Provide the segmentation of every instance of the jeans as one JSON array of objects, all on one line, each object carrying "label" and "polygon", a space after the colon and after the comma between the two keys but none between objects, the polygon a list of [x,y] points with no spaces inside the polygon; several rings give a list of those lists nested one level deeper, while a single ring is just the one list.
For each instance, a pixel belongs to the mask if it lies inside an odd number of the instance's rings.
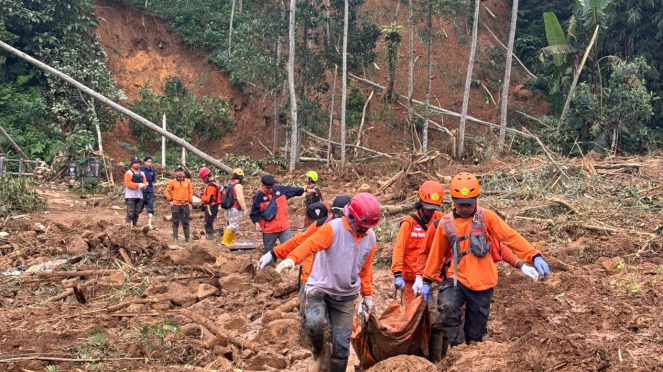
[{"label": "jeans", "polygon": [[143,191],[143,207],[145,207],[147,211],[147,213],[152,214],[154,214],[154,192],[152,191]]},{"label": "jeans", "polygon": [[172,225],[175,229],[179,228],[180,220],[184,230],[189,229],[190,215],[189,205],[174,205],[171,207],[172,219]]},{"label": "jeans", "polygon": [[[487,324],[493,292],[493,288],[482,291],[474,291],[467,288],[459,282],[454,288],[453,279],[448,279],[440,283],[440,288],[437,301],[438,308],[441,315],[442,324],[444,328],[449,345],[454,346],[464,343],[481,342],[483,337],[487,331]],[[462,313],[461,309],[464,303],[466,305],[465,318],[465,323],[463,327],[462,323]]]},{"label": "jeans", "polygon": [[127,207],[127,211],[126,222],[131,223],[135,226],[137,223],[139,215],[142,211],[143,207],[143,200],[140,198],[129,198],[125,199]]},{"label": "jeans", "polygon": [[[353,327],[354,301],[358,296],[335,296],[329,295],[317,288],[313,288],[306,293],[305,308],[303,326],[307,337],[307,341],[313,354],[318,354],[324,350],[325,330],[329,326],[329,332],[332,340],[331,365],[347,365],[350,352],[350,339]],[[329,318],[328,322],[326,314]]]},{"label": "jeans", "polygon": [[264,254],[270,251],[276,246],[276,240],[278,239],[281,245],[287,241],[292,238],[291,232],[289,228],[281,232],[275,233],[263,233]]}]

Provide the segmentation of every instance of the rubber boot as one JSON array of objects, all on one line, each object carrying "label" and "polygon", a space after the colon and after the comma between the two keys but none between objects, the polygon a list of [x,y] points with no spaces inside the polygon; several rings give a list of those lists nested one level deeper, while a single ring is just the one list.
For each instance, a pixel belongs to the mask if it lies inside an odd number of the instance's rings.
[{"label": "rubber boot", "polygon": [[235,245],[236,241],[236,232],[232,230],[228,229],[225,230],[228,231],[229,231],[228,240],[228,246],[232,246]]},{"label": "rubber boot", "polygon": [[227,228],[226,228],[223,235],[221,244],[225,246],[229,246],[233,244],[230,244],[230,232],[233,231]]},{"label": "rubber boot", "polygon": [[214,235],[213,233],[209,234],[211,233],[206,233],[206,239],[212,241],[214,241]]},{"label": "rubber boot", "polygon": [[440,332],[432,331],[429,342],[429,359],[432,363],[436,364],[440,362],[444,357],[443,353],[446,354],[446,350],[443,350],[444,338],[444,333]]},{"label": "rubber boot", "polygon": [[152,225],[153,214],[148,214],[148,225],[150,230],[153,230],[154,229]]},{"label": "rubber boot", "polygon": [[337,362],[331,362],[330,368],[329,372],[345,372],[347,368],[347,361],[340,362],[336,361]]},{"label": "rubber boot", "polygon": [[178,229],[177,227],[173,227],[173,243],[178,243]]},{"label": "rubber boot", "polygon": [[191,242],[190,234],[190,230],[188,229],[183,229],[185,237],[185,242]]},{"label": "rubber boot", "polygon": [[320,352],[317,353],[312,355],[309,361],[307,369],[307,372],[321,372],[323,364],[325,353],[324,347]]}]

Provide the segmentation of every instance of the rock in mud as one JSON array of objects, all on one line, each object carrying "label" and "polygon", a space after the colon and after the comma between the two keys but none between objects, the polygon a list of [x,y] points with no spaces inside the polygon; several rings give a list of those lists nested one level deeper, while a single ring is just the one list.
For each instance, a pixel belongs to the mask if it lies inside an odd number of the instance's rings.
[{"label": "rock in mud", "polygon": [[393,357],[380,362],[367,370],[371,372],[434,372],[437,370],[435,365],[426,359],[417,356],[407,355],[401,355],[399,356]]},{"label": "rock in mud", "polygon": [[147,287],[142,294],[142,296],[147,297],[153,297],[157,295],[158,294],[162,294],[167,292],[169,287],[166,285],[154,285],[154,284]]},{"label": "rock in mud", "polygon": [[75,238],[74,241],[67,246],[67,253],[72,254],[83,254],[88,253],[88,244],[81,238]]},{"label": "rock in mud", "polygon": [[221,273],[230,274],[236,273],[241,274],[245,273],[250,274],[253,272],[253,267],[251,262],[249,258],[233,255],[229,253],[221,253],[216,259],[214,266],[218,268]]},{"label": "rock in mud", "polygon": [[602,265],[604,269],[608,275],[614,275],[616,272],[619,265],[623,260],[620,256],[617,256],[602,262]]},{"label": "rock in mud", "polygon": [[222,289],[228,292],[233,293],[231,292],[245,291],[251,288],[250,284],[248,281],[248,279],[241,275],[237,274],[232,274],[225,277],[219,278],[219,283]]},{"label": "rock in mud", "polygon": [[295,351],[290,354],[291,361],[305,360],[306,359],[310,358],[312,354],[309,350],[300,349]]},{"label": "rock in mud", "polygon": [[165,299],[169,300],[175,304],[183,307],[187,307],[197,302],[197,297],[196,293],[192,292],[189,288],[177,282],[171,283],[167,292],[163,295]]},{"label": "rock in mud", "polygon": [[263,284],[272,283],[280,281],[280,275],[276,272],[274,268],[269,266],[262,270],[258,271],[255,277],[254,281],[258,284]]},{"label": "rock in mud", "polygon": [[263,326],[258,336],[258,341],[264,344],[273,345],[278,348],[285,347],[292,349],[299,349],[299,334],[295,331],[301,328],[299,320],[287,319],[272,320],[269,324]]},{"label": "rock in mud", "polygon": [[258,352],[258,353],[248,364],[249,369],[256,370],[263,370],[266,366],[277,369],[282,370],[287,367],[287,362],[286,358],[281,355],[271,352],[262,350]]},{"label": "rock in mud", "polygon": [[243,333],[247,330],[249,323],[244,317],[239,316],[235,316],[230,319],[230,320],[225,322],[224,324],[224,328],[230,330],[234,330]]},{"label": "rock in mud", "polygon": [[186,335],[184,336],[198,337],[200,336],[202,332],[199,325],[192,323],[191,323],[184,325],[181,329],[182,334]]},{"label": "rock in mud", "polygon": [[201,301],[207,298],[212,296],[216,296],[220,295],[220,291],[215,287],[211,285],[207,284],[200,284],[197,291],[197,295],[198,301]]}]

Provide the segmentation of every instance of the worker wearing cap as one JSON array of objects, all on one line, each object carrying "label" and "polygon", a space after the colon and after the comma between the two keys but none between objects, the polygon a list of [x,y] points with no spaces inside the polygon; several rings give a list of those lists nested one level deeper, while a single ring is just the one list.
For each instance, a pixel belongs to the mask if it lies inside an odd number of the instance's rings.
[{"label": "worker wearing cap", "polygon": [[346,370],[350,351],[349,347],[353,324],[354,301],[358,298],[359,292],[363,296],[360,309],[365,315],[372,310],[373,279],[372,262],[376,241],[375,233],[371,230],[379,224],[381,216],[381,207],[376,197],[368,193],[360,193],[352,198],[350,202],[344,209],[344,217],[326,223],[287,256],[289,257],[278,265],[276,271],[290,269],[303,262],[306,257],[316,253],[313,268],[306,285],[304,328],[312,355],[308,368],[308,372],[321,370],[325,353],[324,349],[325,329],[329,323],[328,331],[331,335],[332,345],[330,372],[340,372]]},{"label": "worker wearing cap", "polygon": [[170,181],[165,192],[167,200],[170,202],[172,217],[173,239],[174,244],[178,242],[178,231],[180,222],[181,222],[185,238],[185,242],[191,242],[189,225],[190,217],[190,212],[192,209],[193,196],[192,183],[190,179],[185,178],[183,166],[178,165],[175,170],[175,179]]},{"label": "worker wearing cap", "polygon": [[204,225],[207,240],[214,240],[214,230],[213,225],[218,213],[218,204],[220,203],[221,189],[219,184],[212,175],[210,169],[206,167],[202,167],[199,171],[199,176],[206,186],[203,192],[198,191],[194,194],[202,199],[201,200],[203,207],[205,220]]},{"label": "worker wearing cap", "polygon": [[395,288],[403,291],[403,303],[407,308],[416,297],[412,287],[416,279],[416,269],[417,259],[423,243],[425,234],[434,221],[442,217],[441,209],[444,192],[442,185],[436,181],[429,180],[423,183],[418,190],[419,201],[415,212],[407,216],[401,221],[399,230],[393,250],[391,270],[395,277],[393,283]]},{"label": "worker wearing cap", "polygon": [[306,173],[307,181],[305,203],[307,207],[313,203],[324,202],[322,194],[317,184],[319,177],[317,172],[313,171],[309,171]]},{"label": "worker wearing cap", "polygon": [[290,198],[303,195],[305,190],[300,187],[296,187],[281,185],[275,185],[275,178],[271,175],[264,175],[261,180],[262,185],[254,196],[250,217],[255,226],[256,231],[260,231],[263,233],[264,253],[271,251],[276,244],[277,238],[282,245],[291,238],[290,221],[287,212],[287,202]]},{"label": "worker wearing cap", "polygon": [[125,222],[133,227],[137,225],[138,218],[143,208],[143,191],[147,188],[148,184],[144,174],[140,171],[141,161],[138,157],[131,157],[130,169],[124,174],[125,192],[125,199],[127,207],[127,214]]},{"label": "worker wearing cap", "polygon": [[151,156],[147,155],[144,159],[144,165],[140,166],[140,170],[144,175],[148,184],[146,189],[143,192],[143,207],[146,208],[148,215],[148,226],[152,229],[152,221],[154,213],[154,189],[153,184],[156,179],[156,172],[152,166],[153,160]]},{"label": "worker wearing cap", "polygon": [[228,246],[234,245],[236,241],[236,233],[238,232],[241,218],[241,212],[246,210],[246,206],[244,198],[242,182],[244,178],[244,171],[237,167],[233,172],[232,178],[230,182],[235,201],[232,207],[224,210],[224,215],[228,222],[228,226],[225,230],[222,240],[222,244]]},{"label": "worker wearing cap", "polygon": [[[497,284],[498,274],[492,255],[492,246],[488,243],[487,235],[492,236],[509,246],[521,259],[534,265],[541,275],[547,276],[550,271],[540,252],[536,250],[519,234],[505,223],[495,212],[477,206],[480,189],[477,177],[469,173],[461,173],[451,178],[450,191],[454,205],[453,212],[444,216],[439,225],[431,246],[430,254],[423,272],[423,285],[421,291],[425,301],[430,295],[431,283],[437,280],[441,269],[449,262],[446,272],[447,279],[440,283],[437,302],[437,306],[441,315],[445,341],[450,346],[481,341],[487,330],[487,323],[494,288]],[[464,326],[462,308],[465,304]],[[452,253],[449,261],[448,252]]]}]

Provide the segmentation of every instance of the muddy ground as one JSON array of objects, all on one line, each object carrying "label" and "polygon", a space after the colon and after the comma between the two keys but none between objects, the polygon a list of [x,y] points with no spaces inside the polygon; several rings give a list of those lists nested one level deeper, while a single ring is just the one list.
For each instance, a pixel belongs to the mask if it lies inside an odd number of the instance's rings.
[{"label": "muddy ground", "polygon": [[[123,225],[124,201],[118,196],[74,194],[55,184],[38,187],[48,204],[45,212],[5,221],[1,230],[9,232],[9,238],[0,242],[0,270],[18,271],[44,269],[55,270],[44,273],[22,273],[0,278],[0,371],[56,371],[96,370],[107,371],[174,371],[181,370],[304,371],[309,354],[302,341],[295,293],[296,272],[280,276],[271,269],[255,272],[259,251],[230,252],[217,244],[204,241],[175,245],[171,244],[171,223],[162,219],[168,212],[165,201],[158,199],[154,231],[145,230],[146,214],[142,215],[137,230]],[[487,334],[484,343],[451,349],[447,358],[435,368],[417,357],[396,357],[373,367],[372,371],[623,371],[663,371],[663,322],[661,318],[663,279],[661,196],[663,180],[663,160],[652,158],[565,161],[568,179],[544,158],[515,159],[479,165],[470,169],[480,175],[483,189],[482,205],[495,210],[545,254],[553,272],[548,278],[535,283],[504,263],[499,264],[500,281],[495,291]],[[389,259],[400,216],[389,215],[376,231],[380,241],[374,264],[377,311],[384,309],[393,298]],[[358,170],[359,182],[321,172],[326,200],[341,193],[353,194],[361,190],[376,192],[392,177]],[[419,182],[415,174],[380,193],[381,203],[394,206],[411,199],[413,188],[402,185]],[[303,199],[292,199],[288,208],[295,228],[303,227]],[[260,238],[244,215],[239,242],[260,242]],[[437,163],[437,175],[453,174],[464,167],[455,164]],[[202,212],[195,211],[191,222],[195,238],[202,236]],[[353,371],[358,360],[353,352],[347,371]],[[251,197],[257,186],[255,176],[249,188]],[[43,264],[64,257],[55,267]],[[285,183],[302,181],[282,177]],[[222,217],[216,227],[223,229]]]}]

